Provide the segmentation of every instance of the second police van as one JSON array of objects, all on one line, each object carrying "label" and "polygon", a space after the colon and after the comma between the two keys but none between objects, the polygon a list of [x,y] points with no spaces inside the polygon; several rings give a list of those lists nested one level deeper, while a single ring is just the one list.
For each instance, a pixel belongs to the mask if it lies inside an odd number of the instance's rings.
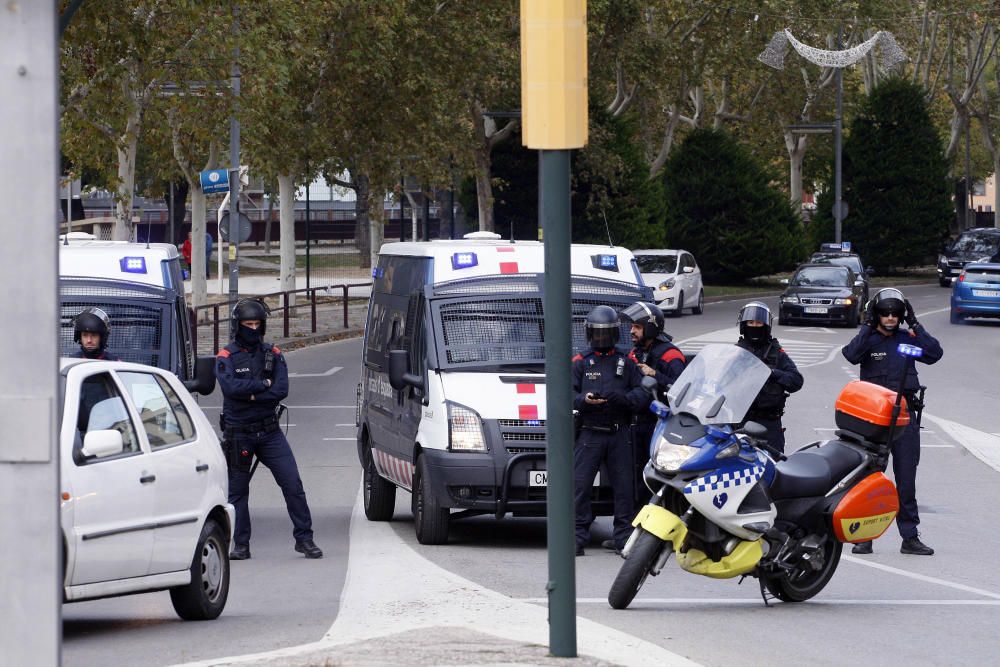
[{"label": "second police van", "polygon": [[[477,515],[544,516],[546,509],[546,412],[543,289],[545,268],[543,243],[531,241],[502,241],[498,235],[479,232],[458,240],[383,244],[373,276],[373,287],[365,330],[361,384],[358,388],[358,451],[364,474],[364,507],[368,520],[384,521],[392,518],[397,487],[411,492],[416,536],[422,544],[446,543],[451,519]],[[638,300],[651,301],[651,290],[644,286],[631,252],[624,248],[590,245],[571,246],[573,350],[566,350],[567,359],[585,347],[584,319],[595,306],[605,304],[620,310]],[[604,470],[594,484],[594,514],[612,514],[612,493]],[[629,341],[627,326],[623,326],[621,341]]]}]

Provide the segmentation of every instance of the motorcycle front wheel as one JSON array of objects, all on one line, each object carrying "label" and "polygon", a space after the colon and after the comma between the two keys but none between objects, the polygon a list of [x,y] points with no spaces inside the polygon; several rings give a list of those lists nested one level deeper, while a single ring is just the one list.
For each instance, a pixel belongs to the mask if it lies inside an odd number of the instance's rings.
[{"label": "motorcycle front wheel", "polygon": [[793,574],[785,573],[775,576],[762,576],[762,581],[769,592],[777,598],[785,602],[800,602],[810,599],[822,591],[831,579],[837,568],[841,556],[843,545],[837,539],[829,538],[823,548],[824,564],[820,570],[799,572],[797,577]]},{"label": "motorcycle front wheel", "polygon": [[638,536],[613,583],[608,596],[609,605],[616,609],[625,609],[632,601],[642,586],[661,553],[667,543],[640,527]]}]

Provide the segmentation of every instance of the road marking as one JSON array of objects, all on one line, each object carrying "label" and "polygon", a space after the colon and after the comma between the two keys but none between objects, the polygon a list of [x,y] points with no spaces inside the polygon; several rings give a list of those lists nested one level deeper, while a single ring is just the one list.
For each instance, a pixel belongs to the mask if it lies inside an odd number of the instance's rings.
[{"label": "road marking", "polygon": [[[795,363],[797,367],[802,368],[826,364],[835,359],[840,353],[841,345],[836,343],[820,342],[809,340],[786,339],[780,340],[782,347]],[[738,338],[737,332],[729,328],[710,332],[674,343],[686,353],[697,353],[707,345],[714,343],[734,344]]]},{"label": "road marking", "polygon": [[946,444],[925,444],[921,443],[920,448],[954,448],[954,445]]},{"label": "road marking", "polygon": [[925,413],[924,416],[932,421],[952,439],[995,470],[1000,471],[1000,437],[996,434],[983,432],[961,424]]},{"label": "road marking", "polygon": [[358,439],[355,437],[329,437],[327,438],[322,438],[322,440],[327,441],[355,441]]},{"label": "road marking", "polygon": [[857,557],[844,555],[840,558],[849,562],[920,581],[943,586],[979,595],[1000,601],[1000,594],[934,577],[919,574]]},{"label": "road marking", "polygon": [[343,369],[343,367],[333,367],[325,372],[317,373],[289,373],[287,377],[291,378],[314,377],[325,377],[330,376]]},{"label": "road marking", "polygon": [[340,427],[357,427],[357,423],[342,423],[344,424],[337,423],[339,424],[335,424],[335,426]]},{"label": "road marking", "polygon": [[[851,599],[837,600],[813,598],[809,600],[808,605],[847,606],[857,605],[886,606],[1000,606],[1000,600],[947,599],[949,600],[893,599]],[[763,601],[759,598],[718,598],[714,599],[698,598],[637,598],[629,605],[629,609],[635,609],[654,606],[675,605],[686,607],[697,606],[730,606],[734,605],[757,606],[763,605]],[[608,604],[607,598],[576,598],[577,604]],[[547,598],[513,598],[535,604],[548,604]]]}]

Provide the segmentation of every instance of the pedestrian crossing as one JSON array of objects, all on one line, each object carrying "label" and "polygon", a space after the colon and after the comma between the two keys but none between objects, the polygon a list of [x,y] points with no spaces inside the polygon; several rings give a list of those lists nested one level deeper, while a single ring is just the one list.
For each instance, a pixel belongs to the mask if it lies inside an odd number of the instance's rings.
[{"label": "pedestrian crossing", "polygon": [[[838,338],[826,337],[826,334],[835,334],[835,331],[820,327],[803,328],[801,333],[811,333],[820,334],[819,340],[803,340],[798,338],[778,337],[782,347],[799,369],[826,364],[841,357],[841,350],[844,344]],[[734,344],[739,336],[734,336],[734,328],[726,328],[682,340],[673,341],[682,351],[688,354],[697,353],[707,345],[715,343]]]}]

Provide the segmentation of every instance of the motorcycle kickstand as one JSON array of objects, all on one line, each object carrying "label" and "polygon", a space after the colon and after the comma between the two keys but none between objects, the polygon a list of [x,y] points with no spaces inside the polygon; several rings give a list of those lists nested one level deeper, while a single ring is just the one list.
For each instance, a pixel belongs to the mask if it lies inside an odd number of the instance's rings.
[{"label": "motorcycle kickstand", "polygon": [[768,609],[770,606],[770,600],[774,600],[778,598],[770,594],[765,585],[763,579],[758,578],[758,582],[760,587],[760,591],[762,599],[765,605]]}]

